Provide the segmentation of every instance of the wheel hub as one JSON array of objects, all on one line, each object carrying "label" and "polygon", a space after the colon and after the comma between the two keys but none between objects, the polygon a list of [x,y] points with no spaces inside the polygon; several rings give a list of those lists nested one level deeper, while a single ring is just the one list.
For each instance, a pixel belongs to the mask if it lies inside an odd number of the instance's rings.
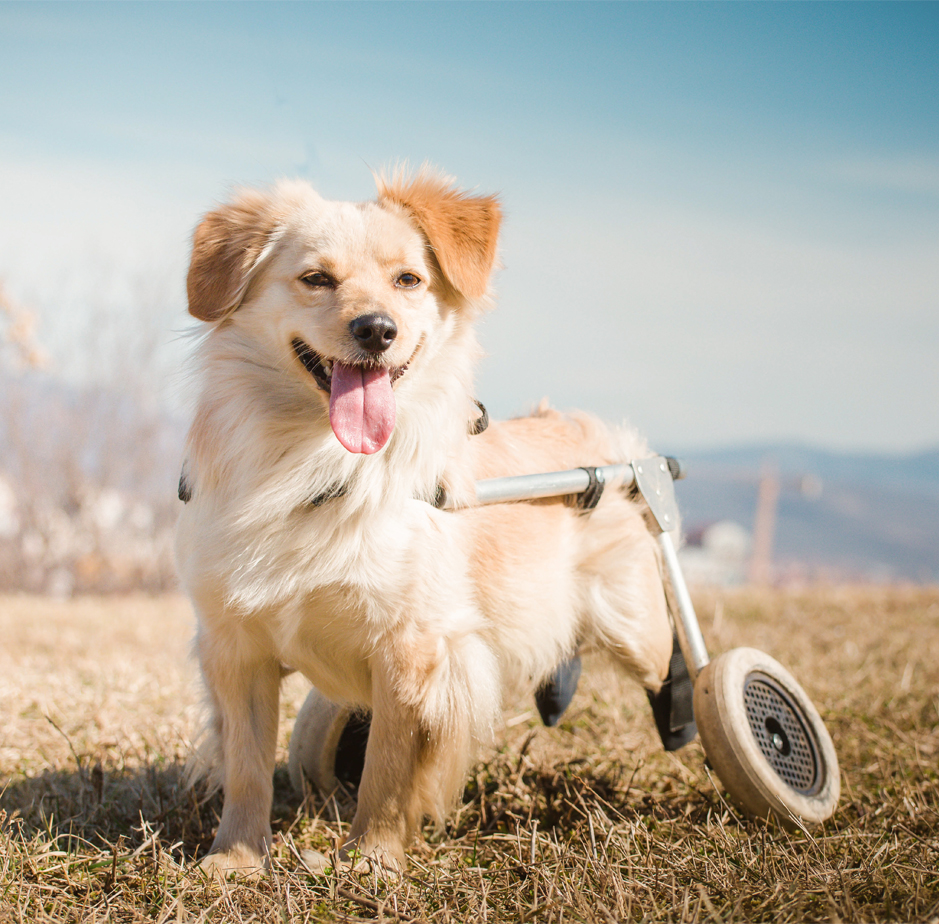
[{"label": "wheel hub", "polygon": [[819,750],[809,725],[802,717],[800,711],[782,686],[771,677],[760,672],[753,672],[747,676],[744,686],[744,705],[750,728],[762,753],[778,776],[792,789],[804,795],[814,795],[820,790],[823,781],[820,769]]}]

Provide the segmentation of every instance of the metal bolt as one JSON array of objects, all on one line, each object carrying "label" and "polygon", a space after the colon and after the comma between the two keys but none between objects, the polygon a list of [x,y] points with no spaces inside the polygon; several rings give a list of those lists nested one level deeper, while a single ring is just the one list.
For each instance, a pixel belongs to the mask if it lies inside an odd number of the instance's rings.
[{"label": "metal bolt", "polygon": [[784,750],[785,744],[784,740],[781,734],[777,733],[774,733],[771,740],[773,745],[776,750],[780,752]]}]

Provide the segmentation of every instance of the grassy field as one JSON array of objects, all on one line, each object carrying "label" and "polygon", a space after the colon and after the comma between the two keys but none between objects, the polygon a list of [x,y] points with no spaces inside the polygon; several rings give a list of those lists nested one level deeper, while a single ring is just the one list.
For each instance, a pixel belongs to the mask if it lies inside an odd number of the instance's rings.
[{"label": "grassy field", "polygon": [[588,666],[580,691],[559,729],[543,729],[528,702],[511,709],[498,748],[484,755],[468,781],[463,803],[442,831],[428,827],[403,879],[389,883],[345,872],[314,879],[299,866],[296,856],[306,847],[328,851],[352,818],[348,798],[301,800],[291,792],[285,766],[290,726],[307,688],[300,677],[286,680],[273,821],[277,837],[272,874],[255,883],[207,883],[191,865],[210,845],[221,802],[183,789],[179,780],[199,714],[199,692],[188,648],[193,624],[187,603],[175,597],[56,600],[0,596],[0,921],[471,921],[939,921],[939,590],[864,589],[699,594],[695,600],[712,653],[741,645],[761,648],[787,665],[816,703],[834,739],[842,767],[842,802],[834,818],[816,831],[792,834],[741,818],[707,770],[697,741],[675,755],[661,751],[642,692]]}]

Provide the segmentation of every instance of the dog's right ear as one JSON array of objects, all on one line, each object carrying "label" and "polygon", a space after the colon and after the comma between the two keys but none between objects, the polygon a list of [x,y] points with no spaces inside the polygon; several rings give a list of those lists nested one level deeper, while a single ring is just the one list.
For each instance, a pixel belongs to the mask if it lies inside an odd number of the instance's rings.
[{"label": "dog's right ear", "polygon": [[280,235],[277,218],[270,197],[256,191],[245,191],[234,201],[208,213],[199,224],[194,234],[191,260],[187,278],[188,311],[201,321],[218,322],[238,308],[252,279],[272,252]]}]

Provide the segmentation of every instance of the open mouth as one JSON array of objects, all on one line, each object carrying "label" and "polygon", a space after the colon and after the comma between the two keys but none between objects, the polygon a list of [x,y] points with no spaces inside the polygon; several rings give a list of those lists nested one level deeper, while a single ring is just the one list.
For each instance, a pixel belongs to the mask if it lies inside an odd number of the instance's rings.
[{"label": "open mouth", "polygon": [[410,362],[395,368],[375,363],[351,364],[321,356],[300,338],[293,338],[292,345],[295,354],[321,390],[329,394],[329,416],[331,428],[341,444],[350,452],[368,454],[379,451],[388,441],[394,428],[396,416],[396,402],[392,385],[406,372]]},{"label": "open mouth", "polygon": [[[326,392],[331,394],[334,361],[321,356],[300,338],[294,338],[291,343],[295,353],[300,361],[316,382],[318,386]],[[410,361],[402,366],[387,369],[392,386],[407,371]],[[382,368],[374,365],[362,364],[361,369],[368,370]]]}]

